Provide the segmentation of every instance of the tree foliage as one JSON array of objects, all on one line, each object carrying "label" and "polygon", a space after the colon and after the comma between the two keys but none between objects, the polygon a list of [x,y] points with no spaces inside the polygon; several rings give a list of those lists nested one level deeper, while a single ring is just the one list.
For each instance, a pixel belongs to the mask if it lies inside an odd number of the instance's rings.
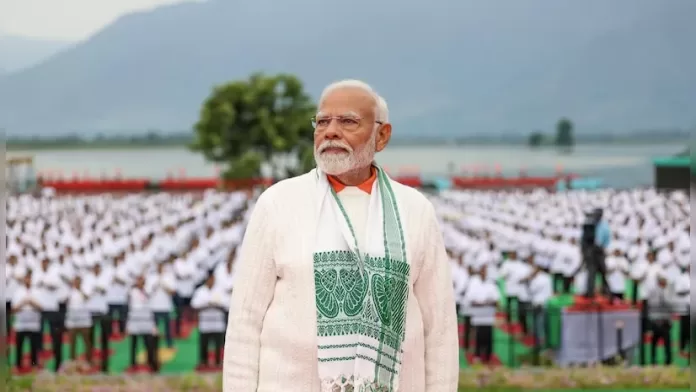
[{"label": "tree foliage", "polygon": [[556,128],[556,138],[555,142],[556,146],[565,148],[570,149],[574,145],[573,124],[569,119],[564,117],[560,119],[557,123]]},{"label": "tree foliage", "polygon": [[[248,80],[236,81],[216,87],[203,104],[199,120],[195,126],[195,135],[192,149],[203,153],[206,159],[223,165],[222,177],[232,179],[260,177],[262,165],[267,163],[273,170],[275,176],[286,177],[305,172],[313,167],[313,130],[310,119],[316,113],[316,107],[298,79],[292,75],[284,74],[269,76],[258,73],[252,75]],[[298,164],[289,165],[277,162],[280,156],[284,162],[293,161]]]},{"label": "tree foliage", "polygon": [[538,131],[534,131],[536,132],[531,133],[528,139],[528,143],[530,147],[540,147],[545,141],[545,136],[542,132]]}]

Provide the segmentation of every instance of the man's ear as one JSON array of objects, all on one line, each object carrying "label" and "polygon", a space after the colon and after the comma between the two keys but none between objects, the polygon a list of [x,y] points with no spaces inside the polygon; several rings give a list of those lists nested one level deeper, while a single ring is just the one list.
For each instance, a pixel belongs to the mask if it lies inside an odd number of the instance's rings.
[{"label": "man's ear", "polygon": [[391,137],[391,133],[392,129],[391,124],[386,123],[381,125],[377,131],[378,133],[376,137],[376,152],[382,151],[387,145]]}]

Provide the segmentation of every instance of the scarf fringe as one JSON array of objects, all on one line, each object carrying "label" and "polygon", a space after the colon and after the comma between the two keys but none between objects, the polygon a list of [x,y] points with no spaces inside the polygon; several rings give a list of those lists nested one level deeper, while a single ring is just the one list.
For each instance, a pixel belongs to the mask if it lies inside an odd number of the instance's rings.
[{"label": "scarf fringe", "polygon": [[390,389],[389,386],[378,384],[371,379],[365,378],[354,380],[353,376],[348,377],[343,376],[333,379],[323,379],[321,385],[321,392],[398,392],[398,389]]}]

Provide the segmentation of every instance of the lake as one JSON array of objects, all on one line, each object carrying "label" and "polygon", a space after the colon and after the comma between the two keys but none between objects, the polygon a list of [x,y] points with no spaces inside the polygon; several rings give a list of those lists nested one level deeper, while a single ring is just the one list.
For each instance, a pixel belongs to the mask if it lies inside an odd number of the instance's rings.
[{"label": "lake", "polygon": [[[675,155],[685,148],[684,144],[671,143],[651,145],[579,145],[568,155],[551,148],[534,150],[524,146],[392,146],[377,155],[377,161],[393,174],[417,171],[424,177],[456,174],[465,170],[471,172],[473,168],[486,166],[491,173],[497,165],[504,175],[513,176],[518,174],[521,169],[525,169],[529,175],[550,175],[560,168],[563,172],[603,178],[605,185],[615,187],[628,187],[652,184],[653,179],[652,158]],[[81,176],[86,172],[93,176],[105,175],[112,176],[119,170],[123,177],[142,177],[154,179],[164,178],[170,173],[176,176],[183,174],[188,177],[206,177],[215,175],[215,165],[205,162],[203,157],[182,147],[142,149],[63,149],[7,152],[7,156],[34,156],[35,169],[40,173],[61,173],[65,176],[72,176],[76,171]]]}]

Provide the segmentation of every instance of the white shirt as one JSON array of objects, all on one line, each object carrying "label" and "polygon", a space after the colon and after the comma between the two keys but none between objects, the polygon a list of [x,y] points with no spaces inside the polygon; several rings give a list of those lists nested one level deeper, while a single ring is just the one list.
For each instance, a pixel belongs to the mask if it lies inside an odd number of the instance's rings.
[{"label": "white shirt", "polygon": [[516,259],[509,259],[505,261],[501,267],[499,274],[504,280],[506,296],[515,298],[519,297],[520,293],[524,288],[521,282],[531,271],[531,267],[524,262]]},{"label": "white shirt", "polygon": [[196,289],[191,302],[191,306],[199,311],[198,317],[199,321],[199,330],[203,333],[214,333],[212,332],[224,333],[226,326],[226,313],[229,308],[230,294],[220,289],[213,288],[211,289],[204,285]]},{"label": "white shirt", "polygon": [[626,289],[625,282],[625,277],[630,268],[628,262],[625,257],[619,256],[620,257],[608,256],[605,261],[607,270],[611,271],[606,278],[609,285],[609,288],[612,293],[619,294],[624,293]]},{"label": "white shirt", "polygon": [[690,288],[691,278],[688,273],[682,273],[675,278],[673,283],[673,287],[677,309],[678,313],[683,315],[688,314],[690,306]]},{"label": "white shirt", "polygon": [[112,279],[107,291],[106,297],[108,304],[119,305],[127,304],[128,300],[128,291],[132,282],[132,279],[130,275],[128,266],[123,262],[114,268],[112,267],[110,276]]},{"label": "white shirt", "polygon": [[84,289],[80,290],[72,288],[69,293],[67,303],[67,307],[65,323],[66,328],[70,329],[75,328],[88,328],[92,326],[92,315],[87,305],[90,293]]},{"label": "white shirt", "polygon": [[146,293],[137,288],[132,288],[129,293],[129,309],[126,326],[126,332],[130,335],[147,335],[152,334],[156,329],[153,312],[150,306],[149,299]]},{"label": "white shirt", "polygon": [[87,308],[92,312],[96,314],[106,314],[108,311],[108,305],[107,296],[109,288],[113,283],[113,279],[111,271],[101,271],[99,275],[91,274],[85,276],[83,282],[83,288],[90,293],[90,297],[87,303]]},{"label": "white shirt", "polygon": [[[23,305],[14,315],[15,318],[13,328],[18,332],[39,332],[41,329],[41,312],[28,305]],[[41,305],[41,295],[36,288],[27,288],[23,285],[18,287],[17,287],[10,302],[13,310],[21,303],[28,299],[31,299],[37,303],[37,305]]]},{"label": "white shirt", "polygon": [[69,294],[70,288],[70,282],[74,279],[75,275],[75,270],[73,266],[69,262],[65,261],[62,264],[58,263],[56,267],[63,282],[63,289],[61,295],[60,302],[66,301]]},{"label": "white shirt", "polygon": [[579,248],[577,245],[567,244],[562,251],[565,264],[563,271],[564,276],[567,278],[573,277],[578,271],[582,264],[582,256]]},{"label": "white shirt", "polygon": [[192,259],[188,259],[178,258],[174,264],[174,270],[177,280],[177,292],[181,297],[186,298],[192,297],[195,288],[197,277],[197,269]]},{"label": "white shirt", "polygon": [[648,298],[649,292],[657,282],[657,275],[663,268],[656,262],[650,263],[644,259],[640,259],[634,263],[631,269],[630,273],[632,280],[640,281],[638,285],[639,295],[639,299],[644,300]]},{"label": "white shirt", "polygon": [[469,275],[467,271],[464,267],[459,265],[455,262],[451,262],[455,299],[456,302],[461,305],[464,296],[469,282]]},{"label": "white shirt", "polygon": [[528,283],[521,282],[525,279],[530,276],[533,271],[532,267],[528,263],[521,261],[516,267],[514,271],[515,275],[514,280],[516,287],[516,291],[518,300],[522,302],[529,302],[531,298],[528,288]]},{"label": "white shirt", "polygon": [[65,298],[65,292],[67,289],[67,285],[60,279],[59,270],[56,265],[52,265],[45,271],[38,269],[32,274],[32,284],[36,289],[36,294],[40,296],[40,300],[44,311],[57,311],[59,308],[59,303],[60,299]]},{"label": "white shirt", "polygon": [[234,263],[230,272],[228,269],[228,266],[226,262],[225,263],[221,263],[215,268],[214,272],[215,282],[215,286],[217,286],[228,292],[232,292],[234,284],[234,276],[235,268]]},{"label": "white shirt", "polygon": [[148,276],[146,283],[146,289],[150,296],[149,301],[151,309],[155,312],[169,312],[173,310],[173,295],[168,292],[169,291],[176,292],[176,279],[172,273],[165,272],[161,274],[153,275]]},{"label": "white shirt", "polygon": [[26,273],[25,269],[18,264],[14,266],[8,264],[5,271],[6,287],[6,292],[5,296],[6,302],[11,302],[14,293],[21,284],[19,280]]},{"label": "white shirt", "polygon": [[495,322],[495,315],[498,301],[500,300],[500,294],[495,281],[489,279],[483,280],[477,275],[471,277],[468,289],[464,301],[470,308],[472,325],[478,326],[483,325],[493,325]]},{"label": "white shirt", "polygon": [[531,298],[531,303],[535,306],[544,306],[553,296],[553,284],[551,276],[547,273],[543,272],[539,272],[529,281],[529,290]]}]

